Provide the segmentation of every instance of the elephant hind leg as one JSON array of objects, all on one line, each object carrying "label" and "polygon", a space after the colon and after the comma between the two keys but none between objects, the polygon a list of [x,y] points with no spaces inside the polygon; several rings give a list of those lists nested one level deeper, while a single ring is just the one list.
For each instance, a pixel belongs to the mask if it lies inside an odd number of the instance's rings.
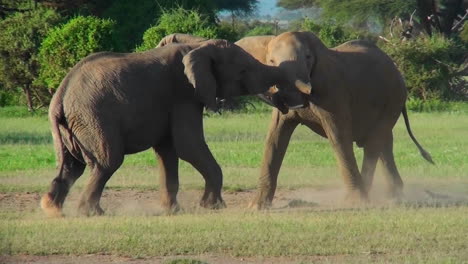
[{"label": "elephant hind leg", "polygon": [[364,155],[361,170],[361,174],[367,192],[369,193],[370,190],[372,185],[373,180],[377,162],[380,152],[374,148],[369,146],[365,146],[367,147],[364,147]]},{"label": "elephant hind leg", "polygon": [[388,191],[389,197],[394,198],[399,198],[402,194],[403,186],[403,182],[399,173],[394,159],[393,148],[393,136],[391,132],[386,135],[385,140],[382,151],[380,154],[380,159],[382,163],[384,169],[384,173],[386,180],[388,184]]},{"label": "elephant hind leg", "polygon": [[154,147],[154,149],[157,154],[159,162],[159,170],[161,198],[161,202],[163,207],[170,212],[177,211],[179,208],[177,201],[177,195],[179,188],[178,161],[178,157],[172,142],[161,146]]},{"label": "elephant hind leg", "polygon": [[63,204],[68,193],[71,187],[74,183],[83,173],[85,169],[86,165],[72,156],[70,152],[66,149],[64,149],[64,152],[62,164],[60,166],[59,173],[54,179],[51,184],[49,192],[44,195],[41,199],[41,207],[47,216],[54,217],[58,217],[62,216],[62,210]]},{"label": "elephant hind leg", "polygon": [[82,192],[78,208],[79,212],[87,216],[94,215],[102,215],[104,212],[99,204],[102,193],[106,183],[117,169],[120,167],[124,159],[124,153],[122,147],[123,145],[116,139],[120,138],[115,134],[103,132],[102,136],[103,142],[102,141],[98,149],[94,149],[94,151],[89,153],[90,158],[88,162],[91,169],[90,177],[84,191]]},{"label": "elephant hind leg", "polygon": [[104,214],[104,210],[100,206],[99,202],[105,185],[112,175],[118,168],[104,168],[99,165],[94,165],[91,171],[91,175],[86,187],[81,196],[78,208],[79,212],[84,215],[89,216],[96,215],[100,215]]}]

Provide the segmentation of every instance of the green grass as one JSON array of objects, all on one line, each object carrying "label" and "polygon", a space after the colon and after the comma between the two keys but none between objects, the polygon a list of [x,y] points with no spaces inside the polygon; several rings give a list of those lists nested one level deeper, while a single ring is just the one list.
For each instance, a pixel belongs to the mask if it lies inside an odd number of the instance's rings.
[{"label": "green grass", "polygon": [[24,217],[3,212],[0,223],[1,251],[10,254],[48,255],[53,254],[109,254],[139,257],[210,254],[238,256],[377,256],[382,259],[403,259],[410,262],[439,263],[447,261],[455,263],[468,259],[468,253],[465,234],[468,232],[467,207],[433,208],[423,208],[417,209],[402,207],[387,209],[359,209],[280,213],[268,212],[264,213],[236,212],[212,213],[151,217],[107,217],[52,219],[41,219],[36,216]]},{"label": "green grass", "polygon": [[[460,263],[468,259],[468,246],[466,238],[468,231],[468,111],[409,113],[413,131],[420,142],[432,155],[436,165],[432,165],[423,160],[407,133],[401,119],[394,129],[396,161],[406,185],[406,190],[433,190],[437,193],[458,195],[459,201],[449,202],[424,200],[418,203],[410,199],[398,205],[355,209],[332,209],[311,207],[297,210],[274,210],[267,212],[254,212],[232,209],[217,211],[195,210],[171,216],[139,216],[119,215],[85,218],[71,216],[63,219],[46,219],[39,210],[0,209],[0,255],[69,255],[106,254],[135,257],[183,256],[168,263],[198,263],[193,256],[201,255],[256,257],[284,257],[291,258],[315,256],[331,261],[353,263],[373,262],[414,263]],[[10,110],[0,109],[0,195],[14,195],[27,192],[44,193],[55,175],[55,158],[47,118],[44,114],[29,115],[25,113],[15,114]],[[263,143],[271,115],[263,110],[256,113],[249,112],[212,114],[205,117],[205,129],[207,141],[224,174],[224,191],[235,192],[256,187],[263,150]],[[342,186],[333,153],[327,141],[313,133],[303,126],[299,126],[293,136],[280,172],[279,186],[282,190],[308,188],[316,189]],[[108,182],[107,188],[118,190],[158,190],[156,158],[151,150],[127,156],[123,165]],[[205,184],[201,175],[187,163],[180,162],[181,192],[192,189],[201,190]],[[76,193],[83,188],[88,177],[86,171],[71,190]],[[355,149],[359,165],[362,158],[362,150]],[[297,204],[306,202],[298,199]]]},{"label": "green grass", "polygon": [[[409,113],[413,131],[420,142],[432,155],[436,165],[432,166],[422,159],[407,133],[402,120],[398,122],[394,130],[395,144],[394,149],[396,160],[403,177],[438,179],[443,178],[468,180],[468,115],[462,112],[442,112],[440,113]],[[8,185],[0,184],[0,190],[25,190],[32,184],[35,190],[41,186],[46,187],[55,174],[55,157],[46,116],[35,116],[24,118],[0,117],[0,183],[8,181]],[[251,114],[247,113],[235,114],[228,113],[223,115],[213,114],[205,118],[205,127],[207,141],[216,159],[223,169],[227,188],[238,186],[245,188],[254,188],[263,152],[263,143],[270,118],[270,113]],[[316,183],[327,178],[337,178],[336,161],[327,140],[320,137],[303,126],[299,126],[293,136],[284,161],[279,179],[280,186],[300,186]],[[136,154],[127,156],[122,167],[110,181],[109,186],[117,185],[121,187],[128,185],[132,187],[152,188],[155,176],[157,164],[154,152],[150,150]],[[201,187],[203,178],[187,163],[181,161],[181,183]],[[359,165],[362,158],[362,150],[355,148]],[[79,180],[77,184],[83,184],[83,180]]]}]

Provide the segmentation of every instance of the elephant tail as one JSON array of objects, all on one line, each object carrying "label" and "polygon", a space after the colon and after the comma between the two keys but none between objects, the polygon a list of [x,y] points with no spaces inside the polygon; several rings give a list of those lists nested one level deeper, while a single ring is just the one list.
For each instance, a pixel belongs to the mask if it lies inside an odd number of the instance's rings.
[{"label": "elephant tail", "polygon": [[59,90],[52,99],[49,110],[49,120],[51,125],[51,129],[53,140],[55,150],[56,154],[57,164],[60,168],[59,167],[60,174],[62,173],[64,161],[64,154],[65,148],[62,137],[60,129],[60,125],[65,119],[63,110],[62,99],[59,93],[62,92]]},{"label": "elephant tail", "polygon": [[416,139],[411,130],[408,116],[406,106],[404,106],[402,112],[407,130],[411,138],[416,145],[424,159],[431,163],[431,164],[435,164],[432,159],[431,155],[422,147]]},{"label": "elephant tail", "polygon": [[73,134],[69,126],[65,116],[63,104],[63,98],[70,80],[70,72],[64,79],[57,90],[52,99],[50,103],[49,110],[49,120],[51,125],[51,129],[56,156],[57,164],[59,168],[60,173],[62,173],[64,162],[65,155],[65,151],[67,151],[76,159],[82,163],[84,163],[83,156],[78,149],[78,151],[71,149],[66,148],[64,140],[68,141],[72,147],[77,144],[73,144]]}]

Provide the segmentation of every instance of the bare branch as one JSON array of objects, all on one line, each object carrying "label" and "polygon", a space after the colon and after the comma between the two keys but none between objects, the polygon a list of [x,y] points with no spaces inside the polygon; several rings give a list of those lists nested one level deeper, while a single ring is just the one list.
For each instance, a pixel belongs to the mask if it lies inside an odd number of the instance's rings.
[{"label": "bare branch", "polygon": [[412,13],[410,17],[409,23],[411,24],[409,25],[413,25],[413,17],[416,12],[416,8]]},{"label": "bare branch", "polygon": [[457,30],[459,26],[463,25],[463,23],[467,18],[468,20],[468,8],[465,12],[464,16],[462,17],[461,18],[452,28],[451,30],[453,31]]}]

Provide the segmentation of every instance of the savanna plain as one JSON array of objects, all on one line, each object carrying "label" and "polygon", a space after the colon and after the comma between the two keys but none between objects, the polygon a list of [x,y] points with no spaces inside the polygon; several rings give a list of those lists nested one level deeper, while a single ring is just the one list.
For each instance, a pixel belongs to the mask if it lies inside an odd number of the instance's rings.
[{"label": "savanna plain", "polygon": [[[436,164],[432,166],[422,158],[407,133],[401,118],[394,129],[394,149],[396,161],[405,184],[404,197],[398,201],[388,201],[385,197],[385,181],[377,170],[369,204],[351,207],[344,202],[344,191],[332,150],[327,141],[302,126],[298,127],[293,136],[280,172],[277,191],[271,210],[255,211],[246,208],[249,202],[254,196],[263,152],[263,143],[268,127],[270,112],[266,106],[248,107],[243,112],[206,115],[204,121],[207,142],[224,173],[224,198],[227,204],[227,209],[211,211],[197,207],[204,185],[203,177],[187,163],[180,161],[180,183],[179,202],[183,210],[173,215],[166,215],[159,204],[157,161],[152,150],[127,156],[123,165],[107,184],[101,203],[106,215],[99,217],[84,217],[76,214],[77,199],[88,178],[87,172],[75,183],[65,204],[65,217],[58,219],[45,218],[39,207],[39,200],[56,174],[55,157],[46,112],[31,115],[17,108],[0,108],[0,263],[30,262],[73,263],[110,263],[120,262],[143,263],[404,263],[468,263],[468,103],[449,111],[424,113],[409,112],[413,132],[420,142],[431,154]],[[355,151],[359,165],[362,159],[362,150],[356,147]]]}]

